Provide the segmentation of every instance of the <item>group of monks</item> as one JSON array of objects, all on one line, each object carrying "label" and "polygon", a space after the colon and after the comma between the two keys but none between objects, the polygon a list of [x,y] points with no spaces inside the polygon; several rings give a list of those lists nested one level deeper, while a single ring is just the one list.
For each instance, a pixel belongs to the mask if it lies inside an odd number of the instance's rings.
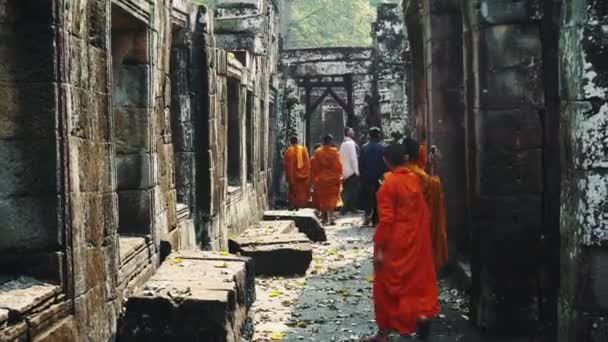
[{"label": "group of monks", "polygon": [[[365,340],[380,342],[391,341],[395,338],[406,339],[415,333],[423,339],[428,335],[429,320],[438,315],[439,309],[436,272],[447,263],[447,248],[446,215],[441,181],[437,175],[433,175],[438,157],[434,147],[428,156],[432,165],[427,165],[426,145],[407,138],[400,143],[387,146],[382,155],[387,171],[384,175],[376,195],[378,219],[374,234],[374,283],[373,294],[376,319],[379,330],[377,335]],[[315,150],[313,157],[309,160],[307,149],[299,144],[296,138],[291,138],[291,145],[284,155],[286,178],[289,185],[289,200],[294,209],[306,207],[310,200],[311,184],[313,206],[322,212],[323,221],[333,223],[333,214],[339,202],[342,177],[342,167],[338,150],[334,147],[332,136],[326,136],[323,142],[323,146]],[[430,167],[432,171],[430,176],[425,170]]]},{"label": "group of monks", "polygon": [[289,199],[292,210],[307,207],[311,198],[312,189],[312,205],[321,212],[323,224],[334,224],[333,213],[340,203],[340,194],[343,170],[339,152],[335,146],[333,136],[329,135],[324,138],[323,145],[316,149],[312,158],[310,158],[307,149],[303,146],[298,144],[298,138],[291,138],[291,145],[284,154],[285,175],[289,188]]}]

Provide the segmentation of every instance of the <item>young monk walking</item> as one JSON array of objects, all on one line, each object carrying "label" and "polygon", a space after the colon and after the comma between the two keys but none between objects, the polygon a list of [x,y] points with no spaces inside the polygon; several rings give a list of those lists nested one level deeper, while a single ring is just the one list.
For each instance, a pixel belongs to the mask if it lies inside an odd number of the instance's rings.
[{"label": "young monk walking", "polygon": [[380,220],[374,235],[374,268],[375,276],[373,292],[374,304],[379,333],[366,341],[384,342],[407,337],[415,332],[419,326],[428,326],[425,321],[439,314],[438,293],[436,282],[436,274],[433,259],[430,232],[430,218],[429,211],[424,199],[418,176],[406,168],[405,150],[401,144],[388,146],[383,157],[390,172],[386,173],[384,181],[377,194],[377,202]]},{"label": "young monk walking", "polygon": [[323,146],[315,151],[312,163],[312,175],[315,191],[315,202],[319,211],[321,211],[322,219],[322,224],[335,225],[333,214],[338,204],[340,193],[342,174],[342,165],[340,161],[340,154],[336,148],[332,146],[333,142],[333,137],[329,135],[324,138]]},{"label": "young monk walking", "polygon": [[431,236],[435,266],[437,270],[441,269],[447,262],[448,258],[448,246],[446,224],[446,214],[444,194],[439,176],[432,176],[426,173],[426,171],[419,166],[420,157],[418,147],[418,142],[409,138],[405,138],[403,144],[409,159],[407,169],[414,173],[419,177],[425,200],[430,211],[431,219]]},{"label": "young monk walking", "polygon": [[308,152],[306,148],[298,143],[298,138],[292,137],[290,140],[291,145],[284,154],[285,177],[289,187],[289,195],[290,209],[297,210],[306,207],[310,198],[310,161]]}]

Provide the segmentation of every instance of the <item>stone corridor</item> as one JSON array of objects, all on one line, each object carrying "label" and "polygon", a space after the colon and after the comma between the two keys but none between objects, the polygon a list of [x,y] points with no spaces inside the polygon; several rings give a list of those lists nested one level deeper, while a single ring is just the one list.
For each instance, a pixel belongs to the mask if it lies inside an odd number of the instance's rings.
[{"label": "stone corridor", "polygon": [[[473,329],[498,335],[527,336],[526,342],[607,342],[608,333],[608,0],[403,0],[377,5],[368,46],[285,49],[293,0],[213,0],[213,8],[192,0],[0,0],[0,342],[138,342],[129,333],[146,342],[173,340],[216,342],[240,342],[242,326],[257,341],[268,339],[328,341],[353,340],[372,332],[370,231],[360,229],[358,218],[341,219],[338,226],[326,228],[296,224],[263,237],[263,249],[241,234],[277,218],[267,213],[286,207],[287,192],[282,154],[293,136],[311,148],[330,132],[340,141],[344,126],[352,127],[361,146],[369,139],[368,128],[381,126],[387,145],[409,135],[442,152],[438,171],[445,193],[451,268],[440,282],[444,310],[432,338],[437,341],[490,342],[493,338],[476,335]],[[289,272],[290,259],[276,258],[276,252],[297,255],[304,278],[257,278],[257,302],[252,255],[261,251],[257,273]],[[157,308],[158,324],[150,326],[148,309]],[[470,280],[453,282],[464,271],[471,273]],[[239,237],[243,253],[231,248]]]},{"label": "stone corridor", "polygon": [[[354,216],[338,218],[336,226],[326,227],[327,241],[313,244],[313,261],[305,276],[295,277],[257,277],[256,282],[256,301],[252,308],[253,330],[253,342],[270,341],[274,339],[286,341],[359,341],[362,337],[374,335],[376,331],[372,301],[372,229],[361,228],[362,219]],[[465,295],[451,278],[444,275],[439,282],[442,314],[433,327],[431,342],[466,342],[487,341],[474,334],[469,324],[467,299]]]}]

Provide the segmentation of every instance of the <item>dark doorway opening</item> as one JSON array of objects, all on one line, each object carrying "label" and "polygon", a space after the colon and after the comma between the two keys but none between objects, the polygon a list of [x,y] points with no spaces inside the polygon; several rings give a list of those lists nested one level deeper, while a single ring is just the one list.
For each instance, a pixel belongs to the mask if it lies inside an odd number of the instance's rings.
[{"label": "dark doorway opening", "polygon": [[239,81],[231,78],[228,81],[228,95],[227,99],[228,111],[227,138],[228,163],[227,174],[229,187],[238,187],[242,186],[241,157],[242,155],[241,150],[242,115],[241,117],[241,86]]},{"label": "dark doorway opening", "polygon": [[151,143],[152,145],[151,126],[150,70],[148,44],[148,26],[117,6],[112,6],[112,55],[113,77],[112,89],[113,115],[113,129],[115,149],[116,185],[119,207],[119,235],[147,235],[151,233],[152,217],[152,189],[153,185]]}]

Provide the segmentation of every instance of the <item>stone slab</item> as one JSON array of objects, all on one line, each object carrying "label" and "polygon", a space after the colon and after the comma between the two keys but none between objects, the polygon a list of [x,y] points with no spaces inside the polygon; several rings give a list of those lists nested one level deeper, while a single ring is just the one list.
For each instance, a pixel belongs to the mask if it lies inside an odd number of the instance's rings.
[{"label": "stone slab", "polygon": [[253,259],[255,266],[256,275],[273,276],[277,276],[300,275],[305,274],[312,260],[312,246],[309,239],[301,233],[285,234],[240,237],[229,240],[230,251]]},{"label": "stone slab", "polygon": [[271,211],[266,211],[264,214],[264,221],[281,220],[291,220],[295,222],[295,224],[300,232],[305,234],[312,242],[320,242],[328,240],[323,226],[312,210],[308,209],[303,209],[296,211],[286,211],[281,210]]},{"label": "stone slab", "polygon": [[289,220],[279,221],[261,221],[257,224],[250,227],[240,234],[238,238],[251,237],[256,237],[266,235],[270,235],[287,234],[297,232],[297,228],[294,221]]},{"label": "stone slab", "polygon": [[45,283],[30,277],[23,276],[18,278],[10,280],[0,284],[0,308],[23,315],[31,311],[48,300],[60,294],[61,288],[55,285]]},{"label": "stone slab", "polygon": [[128,299],[124,318],[119,329],[119,340],[124,341],[164,341],[168,340],[185,341],[240,341],[240,332],[245,323],[248,311],[255,298],[255,288],[251,259],[242,257],[210,252],[186,251],[170,254],[158,270],[135,295]]}]

